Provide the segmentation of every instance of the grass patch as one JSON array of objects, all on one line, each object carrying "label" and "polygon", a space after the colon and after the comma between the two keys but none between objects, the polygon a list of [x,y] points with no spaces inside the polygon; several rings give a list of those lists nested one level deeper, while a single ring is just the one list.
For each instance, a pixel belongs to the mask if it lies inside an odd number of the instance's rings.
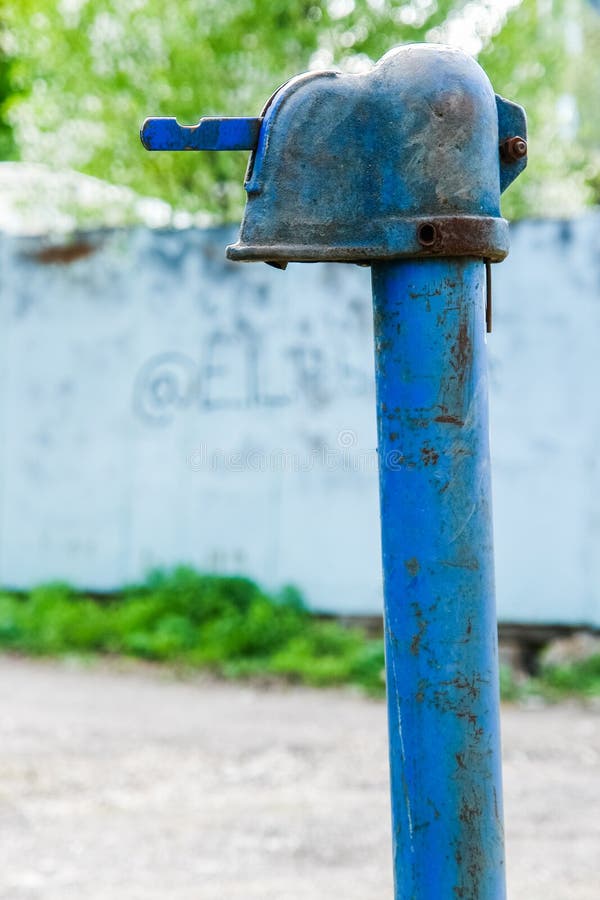
[{"label": "grass patch", "polygon": [[[360,629],[318,619],[308,612],[298,591],[289,587],[271,596],[247,578],[201,574],[184,566],[173,570],[153,573],[143,584],[131,586],[112,596],[98,600],[75,591],[68,584],[54,583],[38,587],[27,594],[0,592],[0,648],[33,655],[109,654],[127,656],[207,670],[228,678],[270,677],[315,686],[354,685],[374,696],[385,695],[383,640],[366,636]],[[600,655],[566,665],[543,667],[536,678],[516,678],[509,668],[501,667],[500,678],[501,696],[509,702],[535,695],[551,701],[571,697],[600,697]]]},{"label": "grass patch", "polygon": [[374,695],[384,695],[384,641],[366,637],[362,631],[315,618],[308,612],[298,592],[290,587],[273,596],[265,593],[250,579],[202,574],[184,566],[171,571],[153,573],[144,584],[128,587],[118,594],[99,601],[76,592],[69,585],[58,583],[41,586],[24,595],[4,592],[0,596],[0,647],[33,655],[100,654],[124,655],[204,669],[229,678],[269,676],[303,684],[325,686],[346,684],[355,685]]},{"label": "grass patch", "polygon": [[584,660],[558,665],[542,665],[537,676],[527,677],[522,674],[517,675],[508,667],[502,666],[500,672],[500,686],[502,699],[509,702],[518,702],[533,697],[537,697],[551,703],[571,698],[589,700],[600,697],[600,655],[594,655]]},{"label": "grass patch", "polygon": [[561,700],[570,697],[589,698],[600,697],[600,653],[583,660],[560,665],[543,666],[539,675],[531,681],[528,687],[530,693],[535,692],[551,701]]}]

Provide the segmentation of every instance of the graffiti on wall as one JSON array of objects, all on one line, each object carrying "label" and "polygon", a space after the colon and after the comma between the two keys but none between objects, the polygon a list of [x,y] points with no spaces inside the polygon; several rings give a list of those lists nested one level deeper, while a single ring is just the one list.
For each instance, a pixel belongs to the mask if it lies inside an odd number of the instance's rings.
[{"label": "graffiti on wall", "polygon": [[229,409],[249,409],[263,407],[279,407],[301,402],[314,408],[328,405],[340,396],[365,396],[372,392],[372,374],[350,362],[346,356],[309,340],[300,338],[275,346],[266,346],[269,335],[260,333],[243,323],[229,331],[218,329],[209,332],[202,341],[200,352],[196,358],[180,351],[167,351],[151,356],[142,366],[135,380],[133,392],[133,407],[138,417],[146,423],[166,426],[179,414],[187,410],[207,412]]}]

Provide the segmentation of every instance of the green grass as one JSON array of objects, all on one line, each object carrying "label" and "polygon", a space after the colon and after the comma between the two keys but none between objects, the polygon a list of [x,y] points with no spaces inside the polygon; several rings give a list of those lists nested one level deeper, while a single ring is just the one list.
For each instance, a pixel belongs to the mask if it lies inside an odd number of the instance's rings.
[{"label": "green grass", "polygon": [[35,655],[97,654],[123,655],[208,670],[229,678],[266,676],[317,686],[353,684],[376,696],[384,693],[383,641],[366,637],[361,630],[347,628],[335,622],[321,620],[308,613],[298,592],[288,587],[276,595],[268,595],[249,579],[201,574],[182,566],[170,572],[156,572],[142,585],[129,587],[117,595],[102,600],[89,598],[60,583],[41,586],[26,594],[0,593],[0,648]]},{"label": "green grass", "polygon": [[[103,599],[88,597],[61,583],[43,585],[26,594],[0,592],[0,649],[34,655],[108,654],[134,657],[210,671],[226,678],[273,678],[316,686],[354,685],[375,696],[384,696],[384,641],[366,636],[362,630],[320,619],[308,613],[298,592],[289,587],[271,596],[247,578],[201,574],[182,566],[172,571],[153,573],[145,582]],[[512,702],[535,694],[551,701],[571,696],[587,698],[600,696],[600,655],[579,663],[543,668],[536,678],[517,680],[510,669],[502,668],[500,676],[502,698]]]},{"label": "green grass", "polygon": [[500,676],[501,699],[509,702],[525,700],[530,697],[538,697],[550,702],[556,702],[570,698],[589,699],[600,697],[600,655],[594,655],[585,660],[559,665],[543,665],[535,677],[516,677],[509,667],[501,667]]},{"label": "green grass", "polygon": [[576,697],[591,698],[600,696],[600,653],[583,660],[567,664],[543,667],[538,677],[532,679],[529,690],[540,694],[549,700],[559,700],[568,697]]}]

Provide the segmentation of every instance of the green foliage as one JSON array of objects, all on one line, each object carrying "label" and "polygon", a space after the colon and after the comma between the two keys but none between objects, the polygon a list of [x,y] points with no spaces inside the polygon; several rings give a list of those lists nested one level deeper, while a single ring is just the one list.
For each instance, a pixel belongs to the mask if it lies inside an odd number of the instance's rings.
[{"label": "green foliage", "polygon": [[154,572],[144,584],[128,588],[119,596],[96,601],[76,593],[64,584],[52,584],[37,588],[27,596],[0,594],[0,647],[33,654],[106,653],[126,655],[208,669],[227,677],[270,676],[313,685],[355,684],[374,694],[383,693],[383,642],[368,639],[357,629],[347,629],[334,622],[317,620],[307,612],[297,591],[288,587],[274,597],[267,595],[250,579],[200,574],[185,566],[170,572]]},{"label": "green foliage", "polygon": [[14,60],[9,50],[10,42],[2,23],[2,6],[0,3],[0,161],[17,159],[17,148],[13,129],[10,119],[10,108],[18,98],[13,79],[13,68]]},{"label": "green foliage", "polygon": [[507,18],[501,30],[491,40],[479,56],[479,60],[489,74],[497,92],[522,104],[528,115],[529,166],[526,173],[511,186],[503,200],[503,210],[508,217],[537,216],[557,217],[576,213],[587,203],[598,201],[599,196],[592,188],[600,174],[600,124],[595,112],[600,96],[600,69],[597,62],[600,51],[600,16],[586,0],[521,0]]},{"label": "green foliage", "polygon": [[68,586],[61,584],[51,584],[34,589],[26,601],[4,594],[0,599],[0,644],[33,653],[57,654],[73,651],[89,652],[103,649],[106,643],[107,633],[102,609],[94,602],[76,596]]},{"label": "green foliage", "polygon": [[500,676],[501,696],[505,701],[512,702],[532,697],[538,697],[550,702],[554,702],[570,698],[590,699],[600,697],[600,655],[595,655],[586,659],[558,665],[544,665],[536,677],[516,677],[513,671],[507,666],[501,667]]},{"label": "green foliage", "polygon": [[600,696],[600,655],[595,655],[583,660],[567,664],[544,667],[536,682],[540,692],[550,699],[560,699],[566,696],[573,696],[596,697]]},{"label": "green foliage", "polygon": [[[68,166],[132,188],[142,194],[164,198],[179,208],[209,210],[225,220],[238,218],[243,199],[244,154],[147,154],[136,137],[139,126],[147,115],[176,115],[181,122],[195,123],[201,115],[256,115],[272,92],[290,76],[307,68],[319,47],[345,48],[341,57],[349,56],[348,39],[353,39],[352,55],[387,49],[390,43],[423,37],[425,25],[413,28],[391,20],[392,3],[386,16],[366,0],[346,3],[352,13],[339,16],[334,5],[323,0],[181,0],[175,5],[164,0],[63,0],[59,3],[22,0],[17,4],[5,2],[2,14],[16,47],[15,83],[24,96],[12,113],[25,159]],[[452,0],[441,0],[427,21],[441,21]]]},{"label": "green foliage", "polygon": [[[199,574],[188,567],[179,567],[172,571],[155,571],[144,584],[128,587],[121,594],[102,599],[86,597],[61,582],[40,586],[27,595],[0,593],[0,649],[40,655],[91,654],[117,654],[211,671],[226,678],[273,678],[315,686],[354,685],[374,696],[384,695],[384,648],[382,639],[368,638],[361,630],[314,617],[306,609],[298,592],[290,587],[271,597],[246,578]],[[538,678],[517,680],[508,666],[500,669],[501,696],[507,701],[515,701],[534,694],[553,701],[566,696],[600,697],[600,655],[581,662],[544,668]]]},{"label": "green foliage", "polygon": [[[457,43],[479,56],[498,92],[527,106],[531,128],[531,168],[508,191],[504,210],[510,215],[561,215],[600,195],[600,125],[594,113],[600,92],[600,16],[583,0],[477,0],[180,0],[176,5],[163,0],[0,0],[0,22],[4,24],[6,71],[0,56],[0,154],[3,149],[3,128],[13,125],[23,160],[73,168],[169,201],[177,209],[212,212],[222,221],[238,219],[243,202],[244,153],[150,154],[141,149],[136,130],[146,115],[174,115],[189,124],[203,115],[256,115],[273,90],[292,75],[311,67],[360,71],[395,44],[424,40]],[[573,106],[576,121],[567,121]]]}]

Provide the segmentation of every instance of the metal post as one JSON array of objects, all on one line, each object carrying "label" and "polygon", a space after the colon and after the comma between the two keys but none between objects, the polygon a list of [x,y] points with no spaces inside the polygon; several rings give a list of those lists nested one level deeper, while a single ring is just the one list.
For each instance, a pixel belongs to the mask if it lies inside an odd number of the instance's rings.
[{"label": "metal post", "polygon": [[191,128],[164,117],[145,121],[141,138],[147,149],[252,149],[245,181],[247,202],[238,242],[226,249],[230,260],[263,261],[282,269],[291,261],[351,262],[372,267],[373,282],[386,650],[396,900],[501,900],[505,896],[502,821],[497,643],[494,601],[485,333],[491,322],[488,264],[502,260],[508,252],[508,225],[500,214],[500,195],[527,165],[526,123],[523,108],[495,94],[487,76],[473,59],[446,46],[417,44],[391,50],[367,73],[312,72],[292,79],[273,95],[258,118],[204,119]]},{"label": "metal post", "polygon": [[377,405],[385,611],[386,664],[389,724],[395,889],[396,900],[458,898],[497,900],[505,896],[504,877],[497,648],[493,571],[485,332],[485,265],[470,259],[433,259],[373,264],[373,279]]}]

